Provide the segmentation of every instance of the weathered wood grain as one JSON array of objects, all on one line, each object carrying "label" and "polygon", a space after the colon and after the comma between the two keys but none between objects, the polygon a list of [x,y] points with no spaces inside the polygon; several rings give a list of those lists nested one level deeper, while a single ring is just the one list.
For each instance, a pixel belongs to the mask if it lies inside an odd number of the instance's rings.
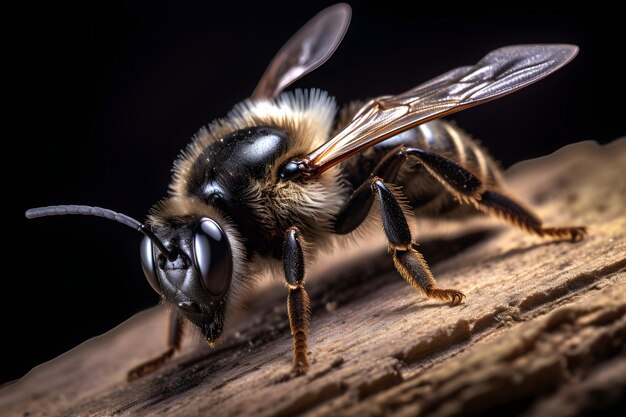
[{"label": "weathered wood grain", "polygon": [[[486,219],[447,229],[445,238],[433,230],[420,245],[442,287],[454,287],[468,295],[463,305],[453,307],[421,297],[393,271],[380,239],[370,239],[337,266],[336,258],[321,259],[307,284],[314,304],[310,347],[313,369],[305,376],[290,379],[291,343],[285,305],[286,292],[279,284],[263,288],[247,310],[238,317],[222,346],[213,352],[192,337],[186,339],[184,349],[161,371],[130,383],[125,381],[126,370],[161,351],[164,345],[164,312],[160,307],[141,313],[105,335],[89,341],[26,375],[22,380],[0,390],[0,416],[107,415],[229,416],[422,415],[442,416],[483,415],[487,412],[525,416],[574,416],[596,411],[621,414],[626,408],[626,148],[626,138],[603,147],[587,142],[571,146],[547,157],[517,165],[506,174],[511,190],[535,208],[548,225],[589,225],[590,234],[582,243],[548,242]],[[417,223],[416,228],[422,238],[428,225]]]}]

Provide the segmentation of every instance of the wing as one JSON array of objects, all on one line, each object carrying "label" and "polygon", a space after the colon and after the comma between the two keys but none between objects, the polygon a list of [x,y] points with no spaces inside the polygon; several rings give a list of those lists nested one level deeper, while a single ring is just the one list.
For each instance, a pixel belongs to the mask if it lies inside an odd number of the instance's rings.
[{"label": "wing", "polygon": [[273,98],[279,94],[289,85],[326,62],[334,52],[340,43],[349,25],[351,14],[351,7],[344,3],[339,3],[323,10],[306,23],[279,51],[269,65],[251,96],[252,99]]},{"label": "wing", "polygon": [[503,96],[526,86],[552,73],[570,61],[576,55],[578,48],[573,45],[559,44],[555,45],[520,45],[501,48],[489,53],[475,65],[460,67],[446,73],[397,96],[384,96],[371,100],[362,107],[347,126],[322,146],[305,156],[294,161],[301,173],[308,177],[315,176],[352,155],[403,131],[442,116]]}]

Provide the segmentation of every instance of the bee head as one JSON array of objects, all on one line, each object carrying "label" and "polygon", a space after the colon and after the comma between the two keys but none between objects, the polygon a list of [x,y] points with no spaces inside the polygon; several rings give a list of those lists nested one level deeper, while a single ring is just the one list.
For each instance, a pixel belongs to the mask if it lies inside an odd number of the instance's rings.
[{"label": "bee head", "polygon": [[[237,242],[238,235],[227,222],[216,214],[214,219],[206,215],[187,214],[174,214],[171,210],[166,214],[162,212],[167,206],[163,203],[155,210],[158,214],[153,215],[149,224],[144,224],[128,216],[104,208],[80,205],[69,205],[42,207],[31,209],[26,212],[26,217],[31,218],[62,215],[87,215],[101,217],[118,222],[137,230],[144,234],[140,249],[142,268],[151,287],[169,302],[176,306],[187,319],[199,327],[208,342],[214,342],[222,333],[226,306],[234,269],[241,275],[241,267],[234,265],[233,251],[238,259],[242,260],[242,250]],[[226,234],[225,228],[231,232]]]},{"label": "bee head", "polygon": [[233,273],[233,258],[230,243],[224,230],[216,220],[210,218],[194,215],[164,219],[157,225],[150,227],[153,233],[167,250],[164,254],[148,236],[144,237],[140,247],[141,263],[147,279],[151,286],[170,303],[177,307],[186,318],[200,328],[203,335],[209,342],[213,342],[222,334],[226,300]]}]

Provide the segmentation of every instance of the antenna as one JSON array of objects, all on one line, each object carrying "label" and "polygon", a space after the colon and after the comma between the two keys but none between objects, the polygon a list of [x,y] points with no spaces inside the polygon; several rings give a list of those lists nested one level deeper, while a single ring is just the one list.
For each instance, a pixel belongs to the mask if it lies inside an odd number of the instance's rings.
[{"label": "antenna", "polygon": [[166,249],[162,242],[158,238],[148,227],[136,220],[126,215],[107,209],[99,207],[80,205],[59,205],[57,206],[52,206],[33,208],[26,211],[25,216],[29,219],[41,217],[63,215],[87,215],[101,217],[118,222],[139,231],[151,240],[158,249],[168,260],[173,261],[176,257],[173,253]]}]

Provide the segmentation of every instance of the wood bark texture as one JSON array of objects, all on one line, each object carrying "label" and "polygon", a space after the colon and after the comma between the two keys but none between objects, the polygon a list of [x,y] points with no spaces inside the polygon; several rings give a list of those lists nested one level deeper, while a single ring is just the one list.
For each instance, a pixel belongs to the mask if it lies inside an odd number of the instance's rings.
[{"label": "wood bark texture", "polygon": [[100,416],[121,415],[182,416],[457,416],[490,414],[516,416],[576,416],[601,411],[606,415],[625,415],[626,403],[626,137],[603,147],[589,141],[569,146],[549,156],[518,164],[506,173],[510,191],[534,208],[548,226],[588,225],[590,235],[581,242],[554,242],[538,238],[496,221],[481,219],[442,229],[417,221],[414,234],[441,287],[459,289],[467,295],[462,305],[454,306],[424,298],[399,277],[381,239],[368,239],[360,246],[320,259],[307,272],[306,286],[311,297],[313,315],[309,347],[312,369],[304,376],[290,377],[292,343],[286,311],[286,290],[279,279],[261,288],[246,310],[227,326],[225,341],[213,351],[188,332],[181,352],[157,372],[127,383],[126,371],[165,350],[166,313],[162,306],[141,313],[104,335],[88,341],[0,390],[0,416]]}]

